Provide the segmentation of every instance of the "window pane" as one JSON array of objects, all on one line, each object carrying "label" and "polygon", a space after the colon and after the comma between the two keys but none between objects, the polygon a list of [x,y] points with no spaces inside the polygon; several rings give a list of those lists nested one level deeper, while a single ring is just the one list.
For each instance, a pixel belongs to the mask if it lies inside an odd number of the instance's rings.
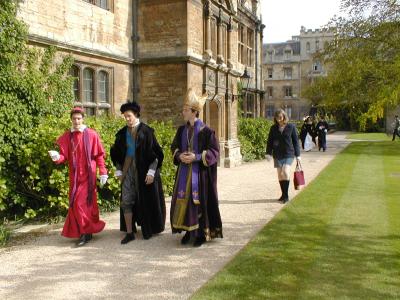
[{"label": "window pane", "polygon": [[95,108],[90,107],[86,107],[85,110],[86,115],[89,116],[94,116],[95,114]]},{"label": "window pane", "polygon": [[100,7],[106,9],[108,9],[108,0],[96,0],[96,3],[95,4]]},{"label": "window pane", "polygon": [[83,81],[84,79],[83,86],[83,101],[86,102],[94,102],[93,95],[93,70],[86,68],[83,73]]},{"label": "window pane", "polygon": [[213,17],[211,20],[211,45],[212,57],[215,58],[217,57],[217,24],[215,19]]},{"label": "window pane", "polygon": [[108,85],[109,85],[108,74],[104,71],[100,71],[98,75],[98,100],[99,102],[108,103],[108,90],[109,92]]},{"label": "window pane", "polygon": [[79,68],[76,66],[72,66],[69,75],[70,73],[70,76],[74,77],[74,79],[72,87],[74,95],[74,100],[76,101],[80,101],[79,92]]}]

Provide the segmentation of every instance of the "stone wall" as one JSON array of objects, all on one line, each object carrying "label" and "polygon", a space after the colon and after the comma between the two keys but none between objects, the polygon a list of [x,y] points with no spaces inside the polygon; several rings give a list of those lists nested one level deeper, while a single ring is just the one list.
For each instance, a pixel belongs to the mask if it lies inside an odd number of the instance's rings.
[{"label": "stone wall", "polygon": [[125,57],[130,57],[132,49],[131,34],[131,22],[132,18],[131,11],[131,0],[114,0],[114,5],[112,11],[106,10],[82,0],[70,0],[66,1],[52,0],[36,0],[32,1],[22,1],[20,5],[18,16],[29,25],[29,34],[49,39],[56,42],[99,51]]},{"label": "stone wall", "polygon": [[140,86],[139,101],[143,111],[142,116],[146,121],[157,120],[161,120],[165,121],[172,120],[176,126],[182,122],[182,115],[181,115],[183,100],[187,87],[187,67],[186,63],[182,63],[178,64],[143,65],[140,66]]},{"label": "stone wall", "polygon": [[178,0],[148,0],[146,1],[140,1],[139,8],[139,45],[138,43],[139,56],[141,59],[146,58],[169,57],[180,56],[186,55],[187,51],[187,5],[186,1]]}]

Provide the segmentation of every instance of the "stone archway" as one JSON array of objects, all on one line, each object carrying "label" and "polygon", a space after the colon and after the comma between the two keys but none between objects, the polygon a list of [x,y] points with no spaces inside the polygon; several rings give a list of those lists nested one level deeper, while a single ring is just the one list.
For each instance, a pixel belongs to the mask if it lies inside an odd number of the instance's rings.
[{"label": "stone archway", "polygon": [[216,134],[219,139],[221,138],[221,134],[220,121],[221,120],[220,116],[219,107],[216,101],[210,101],[209,106],[209,126],[214,130]]}]

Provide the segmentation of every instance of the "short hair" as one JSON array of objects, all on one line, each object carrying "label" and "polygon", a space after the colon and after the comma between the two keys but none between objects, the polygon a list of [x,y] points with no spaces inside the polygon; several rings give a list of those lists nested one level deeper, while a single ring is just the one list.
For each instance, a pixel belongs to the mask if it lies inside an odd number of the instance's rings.
[{"label": "short hair", "polygon": [[196,113],[196,118],[200,117],[199,116],[199,111],[195,110],[196,109],[191,108],[192,113]]},{"label": "short hair", "polygon": [[398,115],[395,115],[395,118],[398,118]]},{"label": "short hair", "polygon": [[289,119],[286,113],[283,109],[279,109],[275,111],[274,116],[274,123],[277,124],[278,124],[277,119],[278,116],[281,115],[283,116],[284,122],[286,125],[289,121]]}]

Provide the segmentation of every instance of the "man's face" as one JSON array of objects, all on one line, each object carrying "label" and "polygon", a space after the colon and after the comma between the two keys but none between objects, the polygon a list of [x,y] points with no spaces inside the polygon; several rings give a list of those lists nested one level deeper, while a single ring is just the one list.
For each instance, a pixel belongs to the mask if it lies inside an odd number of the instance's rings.
[{"label": "man's face", "polygon": [[128,126],[129,127],[133,127],[137,122],[137,118],[133,112],[129,110],[123,113],[125,119]]},{"label": "man's face", "polygon": [[81,129],[80,128],[83,124],[83,118],[82,114],[78,113],[74,113],[73,115],[72,113],[71,119],[72,123],[72,127],[77,130]]},{"label": "man's face", "polygon": [[192,112],[191,108],[185,105],[182,110],[182,113],[184,121],[187,122],[191,120],[194,120],[196,117],[196,112]]}]

